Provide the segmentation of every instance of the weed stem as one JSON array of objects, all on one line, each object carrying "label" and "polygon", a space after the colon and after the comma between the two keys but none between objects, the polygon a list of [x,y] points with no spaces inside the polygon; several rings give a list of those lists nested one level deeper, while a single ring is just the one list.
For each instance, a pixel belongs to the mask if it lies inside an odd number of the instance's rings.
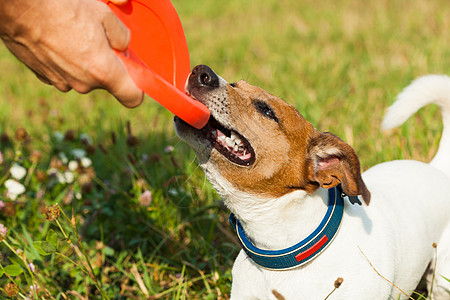
[{"label": "weed stem", "polygon": [[[76,229],[76,224],[72,222],[70,218],[66,215],[64,211],[60,206],[61,205],[57,204],[65,219],[71,224],[77,240],[78,242],[79,247],[83,255],[84,256],[89,267],[89,271],[88,274],[94,282],[98,289],[102,295],[102,297],[109,300],[110,298],[107,296],[102,287],[96,276],[88,255],[80,238]],[[61,228],[60,224],[59,224],[58,220],[56,220],[57,224]],[[63,231],[63,233],[66,237],[67,239],[67,237]],[[80,256],[78,253],[77,251],[78,256]]]},{"label": "weed stem", "polygon": [[370,265],[372,268],[378,275],[379,276],[393,286],[397,289],[402,293],[408,297],[408,299],[410,299],[414,300],[414,298],[413,298],[399,287],[392,282],[388,279],[379,273],[379,271],[375,268],[371,262],[367,257],[359,246],[358,247],[358,248],[364,257]]}]

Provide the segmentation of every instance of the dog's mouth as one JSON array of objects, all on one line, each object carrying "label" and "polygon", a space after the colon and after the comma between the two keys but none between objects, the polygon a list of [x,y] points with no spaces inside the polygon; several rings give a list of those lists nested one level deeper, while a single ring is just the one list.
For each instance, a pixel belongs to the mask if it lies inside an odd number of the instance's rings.
[{"label": "dog's mouth", "polygon": [[223,126],[215,119],[211,115],[210,119],[205,127],[201,129],[202,132],[208,141],[212,144],[214,148],[226,158],[232,162],[244,166],[250,166],[255,160],[255,154],[254,150],[248,141],[239,133]]}]

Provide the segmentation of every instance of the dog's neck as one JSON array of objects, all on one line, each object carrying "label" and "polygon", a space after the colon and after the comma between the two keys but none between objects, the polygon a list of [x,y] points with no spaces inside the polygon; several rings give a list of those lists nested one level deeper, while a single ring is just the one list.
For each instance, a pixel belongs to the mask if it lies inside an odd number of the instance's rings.
[{"label": "dog's neck", "polygon": [[328,193],[325,189],[318,189],[314,194],[308,194],[304,191],[300,190],[295,191],[278,198],[268,198],[243,192],[236,189],[226,180],[218,174],[210,174],[209,178],[217,192],[223,197],[226,205],[235,215],[240,221],[247,235],[257,247],[268,250],[276,250],[289,247],[297,243],[305,238],[317,228],[327,211]]}]

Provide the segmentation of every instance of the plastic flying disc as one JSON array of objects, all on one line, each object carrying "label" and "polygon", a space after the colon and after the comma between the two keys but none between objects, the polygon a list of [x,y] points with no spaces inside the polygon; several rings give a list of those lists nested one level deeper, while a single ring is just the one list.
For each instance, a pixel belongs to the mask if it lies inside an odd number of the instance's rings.
[{"label": "plastic flying disc", "polygon": [[186,95],[184,91],[184,87],[190,71],[189,52],[181,23],[176,11],[170,0],[129,0],[126,4],[118,6],[107,0],[100,0],[108,5],[112,12],[130,29],[131,37],[127,52],[117,52],[118,56],[126,66],[128,72],[138,87],[166,108],[192,126],[199,129],[207,123],[210,113],[206,106]]}]

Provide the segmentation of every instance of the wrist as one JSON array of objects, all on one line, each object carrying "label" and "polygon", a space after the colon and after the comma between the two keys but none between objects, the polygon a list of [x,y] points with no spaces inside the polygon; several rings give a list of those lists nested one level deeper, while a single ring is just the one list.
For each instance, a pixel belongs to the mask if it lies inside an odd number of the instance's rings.
[{"label": "wrist", "polygon": [[43,5],[44,0],[0,0],[0,37],[13,37],[19,35],[24,28],[24,24],[23,20],[25,15],[36,5]]}]

